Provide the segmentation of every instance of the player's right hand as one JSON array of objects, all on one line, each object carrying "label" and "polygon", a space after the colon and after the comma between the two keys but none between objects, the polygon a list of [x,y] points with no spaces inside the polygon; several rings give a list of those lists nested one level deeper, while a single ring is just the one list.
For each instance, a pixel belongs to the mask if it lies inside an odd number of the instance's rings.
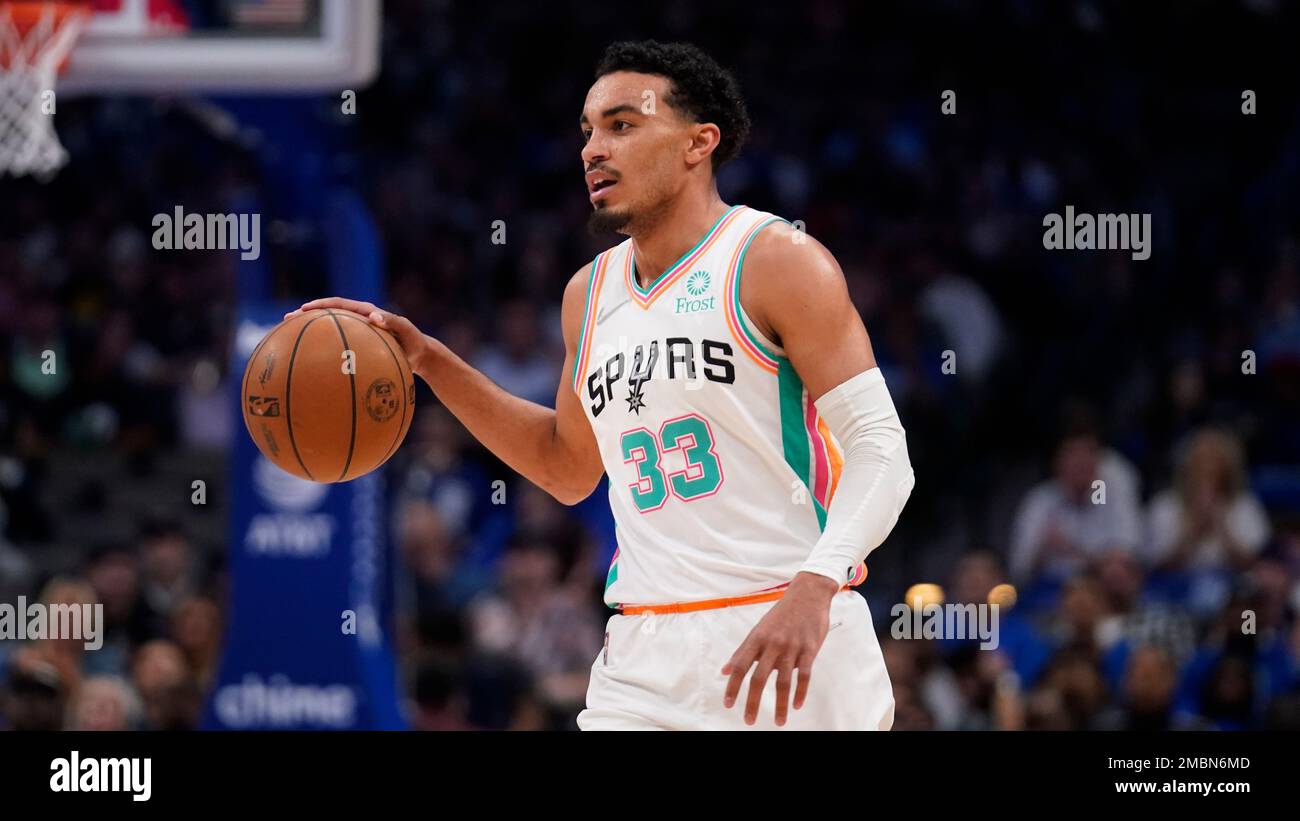
[{"label": "player's right hand", "polygon": [[342,310],[352,312],[376,327],[386,330],[394,336],[404,352],[412,373],[422,375],[422,367],[428,354],[430,338],[424,334],[409,320],[404,317],[383,309],[371,303],[339,297],[330,297],[310,301],[301,305],[299,309],[285,314],[285,320],[309,310],[322,309]]}]

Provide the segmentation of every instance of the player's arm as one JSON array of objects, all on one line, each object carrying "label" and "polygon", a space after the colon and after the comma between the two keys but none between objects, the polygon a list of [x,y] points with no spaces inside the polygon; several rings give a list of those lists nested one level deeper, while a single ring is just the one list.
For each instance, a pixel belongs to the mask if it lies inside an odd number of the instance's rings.
[{"label": "player's arm", "polygon": [[[781,345],[828,427],[844,450],[844,465],[823,532],[800,572],[821,575],[838,587],[847,580],[847,574],[887,538],[911,492],[914,481],[903,426],[875,360],[866,329],[850,297],[844,275],[834,257],[822,244],[784,224],[775,224],[763,230],[754,241],[760,253],[753,297],[760,327]],[[746,270],[742,284],[752,277]]]},{"label": "player's arm", "polygon": [[903,430],[873,355],[868,334],[851,300],[840,265],[820,243],[782,223],[763,228],[749,248],[741,278],[741,298],[747,314],[769,338],[781,345],[829,428],[844,449],[844,464],[822,535],[782,599],[760,621],[722,671],[731,676],[724,699],[729,708],[734,702],[746,674],[755,664],[746,711],[746,721],[755,721],[764,684],[772,671],[777,673],[777,723],[784,723],[794,668],[800,670],[793,706],[801,707],[809,687],[812,663],[828,632],[829,604],[855,566],[889,534],[911,490],[913,478]]},{"label": "player's arm", "polygon": [[338,298],[321,299],[306,303],[299,309],[332,308],[353,311],[377,326],[392,332],[404,350],[413,373],[423,378],[438,398],[486,448],[513,469],[565,504],[576,504],[593,492],[604,471],[593,432],[567,376],[571,373],[583,311],[589,265],[574,275],[565,290],[562,306],[562,322],[566,353],[554,410],[514,396],[460,358],[436,338],[423,334],[407,319],[364,302]]}]

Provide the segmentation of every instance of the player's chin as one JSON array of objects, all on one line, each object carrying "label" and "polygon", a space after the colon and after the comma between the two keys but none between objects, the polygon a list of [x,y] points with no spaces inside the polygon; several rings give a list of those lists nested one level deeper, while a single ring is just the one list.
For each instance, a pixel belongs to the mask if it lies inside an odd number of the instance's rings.
[{"label": "player's chin", "polygon": [[632,218],[631,209],[626,207],[618,208],[602,202],[597,203],[588,221],[588,230],[594,235],[619,231],[628,225]]}]

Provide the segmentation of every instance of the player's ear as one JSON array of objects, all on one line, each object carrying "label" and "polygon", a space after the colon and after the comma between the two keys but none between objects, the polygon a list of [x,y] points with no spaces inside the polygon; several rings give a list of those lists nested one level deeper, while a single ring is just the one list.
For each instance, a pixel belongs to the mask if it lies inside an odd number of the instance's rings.
[{"label": "player's ear", "polygon": [[703,123],[693,126],[690,133],[691,137],[686,156],[687,163],[692,166],[702,162],[709,161],[713,151],[717,149],[720,139],[720,130],[714,123]]}]

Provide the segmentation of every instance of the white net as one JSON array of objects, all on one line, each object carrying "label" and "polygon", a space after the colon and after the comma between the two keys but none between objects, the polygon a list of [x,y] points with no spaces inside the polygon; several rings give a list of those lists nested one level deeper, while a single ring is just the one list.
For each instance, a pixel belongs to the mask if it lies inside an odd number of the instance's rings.
[{"label": "white net", "polygon": [[88,17],[84,9],[61,3],[0,3],[0,175],[48,177],[64,165],[67,155],[54,128],[55,88],[60,66],[70,52]]}]

